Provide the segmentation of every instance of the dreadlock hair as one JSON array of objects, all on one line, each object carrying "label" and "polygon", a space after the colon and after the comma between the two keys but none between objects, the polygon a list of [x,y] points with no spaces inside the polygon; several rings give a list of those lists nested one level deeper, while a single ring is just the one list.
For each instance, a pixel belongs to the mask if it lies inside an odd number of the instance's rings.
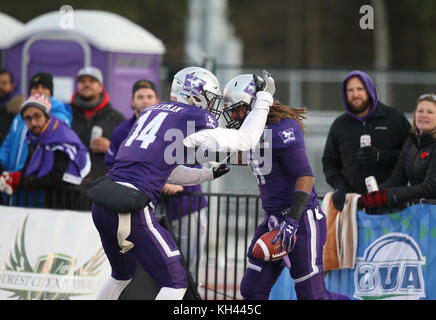
[{"label": "dreadlock hair", "polygon": [[273,123],[277,125],[280,121],[280,119],[287,119],[291,118],[297,121],[301,128],[304,134],[305,132],[305,126],[302,120],[307,118],[303,115],[307,113],[307,108],[296,108],[281,104],[279,101],[275,101],[270,108],[267,119],[267,124]]}]

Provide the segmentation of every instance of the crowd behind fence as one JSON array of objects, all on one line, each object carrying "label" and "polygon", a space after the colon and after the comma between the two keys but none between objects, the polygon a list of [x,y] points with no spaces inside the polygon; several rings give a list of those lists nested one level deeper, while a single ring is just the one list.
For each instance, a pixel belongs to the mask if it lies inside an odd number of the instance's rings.
[{"label": "crowd behind fence", "polygon": [[[209,193],[211,192],[197,193],[182,192],[172,197],[182,201],[182,196],[190,197],[206,196],[208,203],[206,210],[208,223],[205,248],[201,260],[197,260],[194,273],[190,275],[191,288],[195,290],[194,296],[199,299],[214,300],[241,299],[239,285],[247,265],[246,253],[255,230],[264,217],[264,212],[261,207],[260,196],[253,194]],[[41,206],[36,196],[31,197],[25,196],[26,201],[24,207],[41,207],[57,209],[68,209],[89,211],[92,203],[86,198],[83,187],[65,187],[67,188],[45,190],[45,203]],[[164,205],[158,205],[155,212],[162,224],[172,232],[165,210]],[[190,269],[189,246],[186,254],[182,252],[186,271]],[[0,204],[14,206],[18,205],[7,197],[3,197]],[[413,202],[436,204],[435,200],[420,199]],[[179,245],[181,234],[172,234]],[[199,235],[188,228],[188,239],[192,233]],[[196,225],[198,229],[200,223],[199,218]],[[197,248],[197,253],[201,249]],[[181,223],[179,219],[177,223]]]}]

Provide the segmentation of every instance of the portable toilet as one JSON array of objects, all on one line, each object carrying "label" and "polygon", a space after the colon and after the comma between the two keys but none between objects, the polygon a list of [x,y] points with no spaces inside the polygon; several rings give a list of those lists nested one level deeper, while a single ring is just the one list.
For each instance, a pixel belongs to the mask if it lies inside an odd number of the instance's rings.
[{"label": "portable toilet", "polygon": [[60,12],[50,12],[37,17],[26,23],[22,30],[14,36],[4,54],[4,66],[12,72],[21,85],[22,93],[27,96],[29,79],[36,73],[41,71],[52,73],[54,81],[54,97],[65,102],[70,102],[72,95],[76,89],[76,76],[79,70],[85,66],[94,66],[102,70],[104,86],[110,97],[111,104],[128,118],[133,114],[130,106],[131,96],[131,88],[136,80],[145,78],[155,82],[160,94],[160,70],[162,55],[166,52],[162,41],[140,26],[117,14],[105,11],[87,10],[75,10],[69,13],[69,24],[63,23],[64,15]]},{"label": "portable toilet", "polygon": [[18,20],[4,13],[0,12],[0,27],[1,25],[0,32],[0,67],[3,67],[3,62],[4,50],[9,47],[9,43],[10,43],[14,35],[19,32],[23,28],[24,24]]}]

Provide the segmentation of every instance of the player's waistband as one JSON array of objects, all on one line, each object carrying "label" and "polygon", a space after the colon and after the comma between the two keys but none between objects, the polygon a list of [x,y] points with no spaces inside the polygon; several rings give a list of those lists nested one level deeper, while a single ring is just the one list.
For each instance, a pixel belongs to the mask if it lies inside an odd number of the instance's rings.
[{"label": "player's waistband", "polygon": [[[130,188],[137,190],[141,190],[137,188],[137,187],[130,183],[126,182],[118,181],[113,181],[116,183],[127,187]],[[153,210],[154,210],[154,206],[151,201],[151,199],[149,199],[149,200],[146,206],[147,206]]]},{"label": "player's waistband", "polygon": [[[268,215],[272,215],[278,217],[283,217],[287,215],[288,215],[289,209],[290,208],[285,208],[287,209],[279,210],[266,210],[266,214]],[[310,212],[312,212],[318,215],[321,209],[320,208],[319,202],[318,204],[313,204],[307,205],[305,209],[305,213]]]}]

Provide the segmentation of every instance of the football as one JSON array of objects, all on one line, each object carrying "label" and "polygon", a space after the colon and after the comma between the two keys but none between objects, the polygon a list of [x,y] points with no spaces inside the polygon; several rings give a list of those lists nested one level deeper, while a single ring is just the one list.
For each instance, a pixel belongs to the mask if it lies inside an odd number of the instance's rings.
[{"label": "football", "polygon": [[277,228],[262,235],[256,242],[253,248],[252,253],[255,258],[266,261],[273,261],[281,259],[287,254],[287,251],[285,250],[280,251],[280,238],[275,244],[271,244],[273,239],[277,234],[278,232]]}]

